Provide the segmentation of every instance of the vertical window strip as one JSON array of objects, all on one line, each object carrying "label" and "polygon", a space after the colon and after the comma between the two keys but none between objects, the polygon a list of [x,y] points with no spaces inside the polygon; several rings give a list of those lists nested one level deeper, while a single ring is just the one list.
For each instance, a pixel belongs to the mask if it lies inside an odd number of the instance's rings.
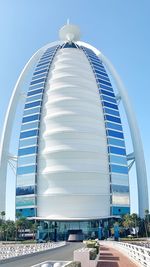
[{"label": "vertical window strip", "polygon": [[[82,46],[82,49],[86,56],[92,68],[93,72],[95,76],[96,82],[99,88],[98,82],[98,78],[97,73],[95,69],[96,68],[98,67],[95,67],[92,61],[94,61],[95,58],[97,58],[97,60],[96,65],[98,66],[99,65],[101,69],[103,66],[105,73],[106,71],[101,61],[100,60],[93,51]],[[111,163],[112,165],[111,159],[108,154],[109,168],[111,170]],[[110,146],[108,140],[109,137],[107,135],[107,131],[106,129],[106,133],[108,149],[109,151]],[[102,91],[100,90],[99,89],[100,99],[102,102]],[[104,121],[106,125],[106,116],[104,114],[104,108],[103,106],[103,109]],[[115,100],[115,94],[114,97],[113,96],[114,93],[112,88],[112,93],[111,97],[113,97]],[[111,180],[111,172],[110,173],[110,182]],[[110,189],[110,195],[112,192],[110,187]],[[111,215],[114,215],[112,211]],[[119,118],[120,118],[120,114],[119,114]],[[118,112],[119,113],[119,110]],[[127,165],[126,166],[127,168]]]},{"label": "vertical window strip", "polygon": [[[47,57],[48,66],[49,67],[45,68],[44,72],[45,78],[43,88],[41,94],[42,92],[42,99],[43,101],[43,96],[45,88],[46,82],[47,82],[47,78],[52,62],[55,55],[58,49],[60,49],[60,47],[58,44],[57,46],[50,48],[49,48],[45,51],[41,57],[41,58],[38,62],[35,68],[33,75],[33,77],[35,77],[35,73],[39,71],[36,71],[38,65],[42,64],[42,62],[45,56],[46,57]],[[39,128],[40,126],[40,122],[41,108],[40,108],[38,113],[37,114],[38,118],[39,117],[38,121],[39,123]],[[37,165],[37,156],[36,154],[35,161],[33,167]],[[35,171],[35,185],[37,182],[37,174]],[[38,146],[39,133],[36,138],[37,140],[36,142]],[[47,56],[50,52],[51,56],[48,58]],[[35,217],[36,215],[36,204],[35,206]],[[19,154],[19,150],[21,146],[19,143],[19,147],[18,152]],[[37,200],[36,197],[35,195],[35,197],[35,204]],[[26,102],[27,104],[27,101],[28,97],[27,97]],[[36,73],[39,74],[41,73]],[[18,166],[16,167],[19,168]],[[39,72],[41,72],[40,70]],[[18,163],[16,164],[18,165]],[[29,93],[29,90],[28,91]],[[21,139],[20,140],[21,142]]]}]

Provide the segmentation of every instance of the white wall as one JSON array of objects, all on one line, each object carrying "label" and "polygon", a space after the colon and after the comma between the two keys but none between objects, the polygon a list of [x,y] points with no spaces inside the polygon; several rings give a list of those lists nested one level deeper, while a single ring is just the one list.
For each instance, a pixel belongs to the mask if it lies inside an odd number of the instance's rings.
[{"label": "white wall", "polygon": [[65,48],[58,51],[51,66],[43,102],[43,108],[41,118],[40,136],[38,162],[38,176],[37,180],[38,188],[38,193],[37,202],[38,208],[37,215],[41,217],[53,218],[57,219],[62,218],[85,218],[106,216],[110,216],[109,205],[109,195],[110,191],[109,186],[109,177],[106,136],[102,108],[95,78],[87,58],[81,50],[70,48]]}]

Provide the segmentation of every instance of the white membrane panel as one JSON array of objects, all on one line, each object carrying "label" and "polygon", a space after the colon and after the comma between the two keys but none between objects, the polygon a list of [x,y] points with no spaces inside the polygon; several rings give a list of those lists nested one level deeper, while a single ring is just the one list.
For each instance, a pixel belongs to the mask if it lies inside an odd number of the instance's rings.
[{"label": "white membrane panel", "polygon": [[40,128],[38,163],[37,188],[37,216],[47,218],[52,218],[59,219],[64,218],[69,219],[85,217],[86,218],[110,216],[110,187],[106,135],[102,108],[99,93],[94,75],[90,65],[85,55],[82,50],[73,48],[65,48],[58,51],[51,66],[44,95]]}]

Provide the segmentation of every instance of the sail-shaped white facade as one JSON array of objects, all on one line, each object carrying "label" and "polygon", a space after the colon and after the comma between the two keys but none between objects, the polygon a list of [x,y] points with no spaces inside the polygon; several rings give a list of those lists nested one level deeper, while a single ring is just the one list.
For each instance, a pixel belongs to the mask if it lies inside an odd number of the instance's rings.
[{"label": "sail-shaped white facade", "polygon": [[47,82],[43,99],[43,107],[41,115],[39,142],[38,167],[37,184],[37,205],[38,207],[37,216],[53,219],[56,218],[84,218],[109,216],[110,212],[109,206],[110,200],[110,194],[109,169],[107,147],[107,141],[102,106],[94,74],[86,56],[81,49],[73,48],[63,48],[58,51],[53,61],[48,75]]},{"label": "sail-shaped white facade", "polygon": [[121,215],[130,211],[128,170],[125,145],[123,131],[116,98],[108,75],[101,61],[92,50],[74,42],[65,42],[60,45],[53,46],[47,49],[40,59],[34,71],[27,95],[22,122],[18,155],[16,210],[26,216],[53,220],[67,219],[67,220],[108,218],[115,215]]}]

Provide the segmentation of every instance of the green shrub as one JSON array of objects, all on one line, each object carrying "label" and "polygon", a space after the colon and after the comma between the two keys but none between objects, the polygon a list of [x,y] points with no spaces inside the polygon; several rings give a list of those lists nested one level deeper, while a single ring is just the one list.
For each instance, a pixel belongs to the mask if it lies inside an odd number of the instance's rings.
[{"label": "green shrub", "polygon": [[87,241],[86,243],[86,247],[89,248],[96,248],[97,255],[99,252],[99,243],[96,241]]},{"label": "green shrub", "polygon": [[95,246],[97,253],[98,255],[99,253],[99,251],[100,247],[98,243],[95,245]]},{"label": "green shrub", "polygon": [[95,248],[96,242],[97,241],[87,241],[86,244],[87,247],[90,248]]},{"label": "green shrub", "polygon": [[95,260],[97,256],[97,253],[96,248],[93,248],[90,252],[90,260]]},{"label": "green shrub", "polygon": [[69,267],[81,267],[81,262],[76,261],[72,261],[74,262],[69,263],[66,265],[64,266]]}]

